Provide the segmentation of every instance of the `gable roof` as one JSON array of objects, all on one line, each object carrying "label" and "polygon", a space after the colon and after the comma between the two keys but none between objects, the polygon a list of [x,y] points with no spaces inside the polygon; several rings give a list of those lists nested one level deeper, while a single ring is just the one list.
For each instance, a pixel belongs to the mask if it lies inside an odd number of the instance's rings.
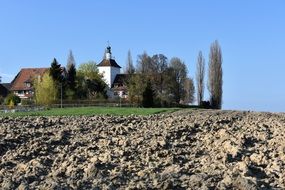
[{"label": "gable roof", "polygon": [[129,81],[130,75],[128,74],[117,74],[112,85],[112,88],[122,86],[126,86],[127,84],[128,79]]},{"label": "gable roof", "polygon": [[129,78],[129,74],[117,74],[115,78],[113,83],[116,84],[116,83],[119,84],[125,84]]},{"label": "gable roof", "polygon": [[35,77],[40,76],[42,77],[44,73],[48,71],[50,69],[48,68],[23,68],[25,69],[21,69],[21,70],[16,76],[12,82],[11,91],[24,90],[30,90],[33,88],[30,86],[28,86],[24,83],[32,83]]},{"label": "gable roof", "polygon": [[99,66],[103,67],[101,66],[107,66],[121,68],[116,62],[114,59],[103,59],[97,66],[101,67]]}]

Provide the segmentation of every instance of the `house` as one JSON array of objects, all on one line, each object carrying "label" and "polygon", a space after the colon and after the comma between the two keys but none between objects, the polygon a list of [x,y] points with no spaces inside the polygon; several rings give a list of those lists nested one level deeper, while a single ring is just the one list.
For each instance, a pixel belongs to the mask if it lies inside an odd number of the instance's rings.
[{"label": "house", "polygon": [[128,96],[127,82],[129,79],[130,75],[126,74],[117,74],[112,85],[112,88],[111,88],[114,94],[114,96],[118,96],[122,98],[127,98]]},{"label": "house", "polygon": [[9,94],[11,86],[11,84],[9,83],[3,83],[1,84],[0,85],[0,95],[1,97],[5,97]]},{"label": "house", "polygon": [[107,92],[107,95],[111,98],[121,97],[122,98],[127,98],[127,89],[126,82],[128,78],[128,74],[121,74],[120,72],[121,66],[118,65],[116,61],[112,58],[111,48],[109,45],[106,49],[104,59],[97,65],[99,72],[99,73],[103,75],[103,78],[107,84],[109,88]]},{"label": "house", "polygon": [[42,77],[44,74],[46,72],[50,69],[48,68],[24,68],[20,70],[20,71],[16,76],[11,83],[11,86],[10,91],[21,98],[21,99],[25,99],[32,98],[34,94],[33,81],[37,78]]}]

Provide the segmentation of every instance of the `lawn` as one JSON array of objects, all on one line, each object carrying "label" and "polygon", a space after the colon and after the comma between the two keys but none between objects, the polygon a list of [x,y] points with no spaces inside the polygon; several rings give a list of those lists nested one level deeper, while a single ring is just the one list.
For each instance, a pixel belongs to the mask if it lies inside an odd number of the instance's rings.
[{"label": "lawn", "polygon": [[0,113],[0,117],[3,116],[57,116],[88,115],[107,115],[105,114],[114,115],[129,115],[133,114],[138,115],[148,115],[162,113],[168,113],[180,110],[180,108],[139,108],[121,107],[123,108],[117,107],[78,107],[74,108],[53,108],[48,110],[32,112],[27,112],[5,113]]}]

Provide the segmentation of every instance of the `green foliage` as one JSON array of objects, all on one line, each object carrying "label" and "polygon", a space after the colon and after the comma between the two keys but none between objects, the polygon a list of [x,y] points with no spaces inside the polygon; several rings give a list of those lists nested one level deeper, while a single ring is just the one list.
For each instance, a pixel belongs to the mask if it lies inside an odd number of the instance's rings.
[{"label": "green foliage", "polygon": [[146,80],[142,74],[134,74],[132,75],[131,75],[127,84],[128,90],[128,95],[129,101],[133,104],[137,104],[135,105],[142,106],[143,94],[146,84],[145,80]]},{"label": "green foliage", "polygon": [[71,88],[69,88],[65,90],[65,96],[67,100],[73,100],[75,98],[76,92],[75,91],[70,89]]},{"label": "green foliage", "polygon": [[[73,94],[75,94],[76,84],[76,69],[74,57],[71,50],[70,51],[67,62],[67,75],[66,77],[67,87],[69,91],[73,91]],[[67,97],[71,97],[70,95]]]},{"label": "green foliage", "polygon": [[80,76],[81,76],[85,78],[86,79],[91,79],[89,80],[97,79],[101,79],[102,76],[100,76],[96,63],[97,62],[91,61],[86,62],[88,63],[84,63],[80,64],[77,72],[79,77]]},{"label": "green foliage", "polygon": [[105,114],[112,115],[147,115],[163,113],[169,113],[174,112],[180,110],[179,108],[144,108],[116,107],[79,107],[77,108],[57,108],[34,112],[18,112],[10,114],[6,114],[0,113],[0,116],[6,115],[19,116],[60,116],[91,115],[107,115]]},{"label": "green foliage", "polygon": [[91,61],[89,61],[89,62],[81,64],[78,69],[77,80],[77,89],[78,93],[77,96],[82,99],[86,98],[91,99],[97,99],[102,97],[107,98],[107,86],[105,82],[102,80],[103,76],[100,75],[97,66],[95,62]]},{"label": "green foliage", "polygon": [[33,105],[34,103],[34,101],[29,99],[22,99],[21,101],[21,105]]},{"label": "green foliage", "polygon": [[145,89],[143,93],[143,98],[142,103],[143,107],[148,108],[153,107],[154,105],[154,96],[155,96],[153,88],[152,90],[152,85],[150,81],[151,80],[149,80],[146,85]]},{"label": "green foliage", "polygon": [[40,81],[40,79],[36,79],[34,82],[35,92],[35,96],[36,104],[41,105],[46,105],[46,106],[50,105],[56,101],[57,97],[58,90],[54,80],[53,80],[52,76],[49,75],[49,73],[46,73]]},{"label": "green foliage", "polygon": [[62,72],[61,65],[57,62],[58,61],[54,58],[50,68],[49,73],[53,80],[58,83],[61,82],[62,82],[63,78],[62,76]]},{"label": "green foliage", "polygon": [[5,105],[12,105],[13,103],[13,106],[16,105],[21,102],[21,99],[16,95],[12,93],[10,93],[5,99]]},{"label": "green foliage", "polygon": [[15,105],[14,101],[12,99],[10,100],[8,105],[9,109],[13,109]]}]

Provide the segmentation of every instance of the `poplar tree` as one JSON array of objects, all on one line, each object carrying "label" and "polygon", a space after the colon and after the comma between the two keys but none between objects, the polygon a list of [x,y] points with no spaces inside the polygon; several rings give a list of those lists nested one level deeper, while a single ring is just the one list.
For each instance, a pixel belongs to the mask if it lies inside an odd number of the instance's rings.
[{"label": "poplar tree", "polygon": [[126,72],[124,73],[129,74],[134,74],[135,72],[135,67],[134,67],[132,58],[130,50],[128,52],[127,61],[126,68]]},{"label": "poplar tree", "polygon": [[197,104],[201,106],[203,100],[204,94],[204,83],[205,67],[205,60],[201,51],[200,51],[198,55],[197,61],[196,72],[196,77],[197,93]]},{"label": "poplar tree", "polygon": [[209,68],[208,73],[209,71],[208,82],[208,88],[210,95],[210,99],[211,107],[217,109],[221,109],[222,105],[222,93],[223,93],[222,89],[223,81],[222,76],[223,78],[222,63],[222,53],[221,48],[217,40],[211,44],[209,58]]}]

